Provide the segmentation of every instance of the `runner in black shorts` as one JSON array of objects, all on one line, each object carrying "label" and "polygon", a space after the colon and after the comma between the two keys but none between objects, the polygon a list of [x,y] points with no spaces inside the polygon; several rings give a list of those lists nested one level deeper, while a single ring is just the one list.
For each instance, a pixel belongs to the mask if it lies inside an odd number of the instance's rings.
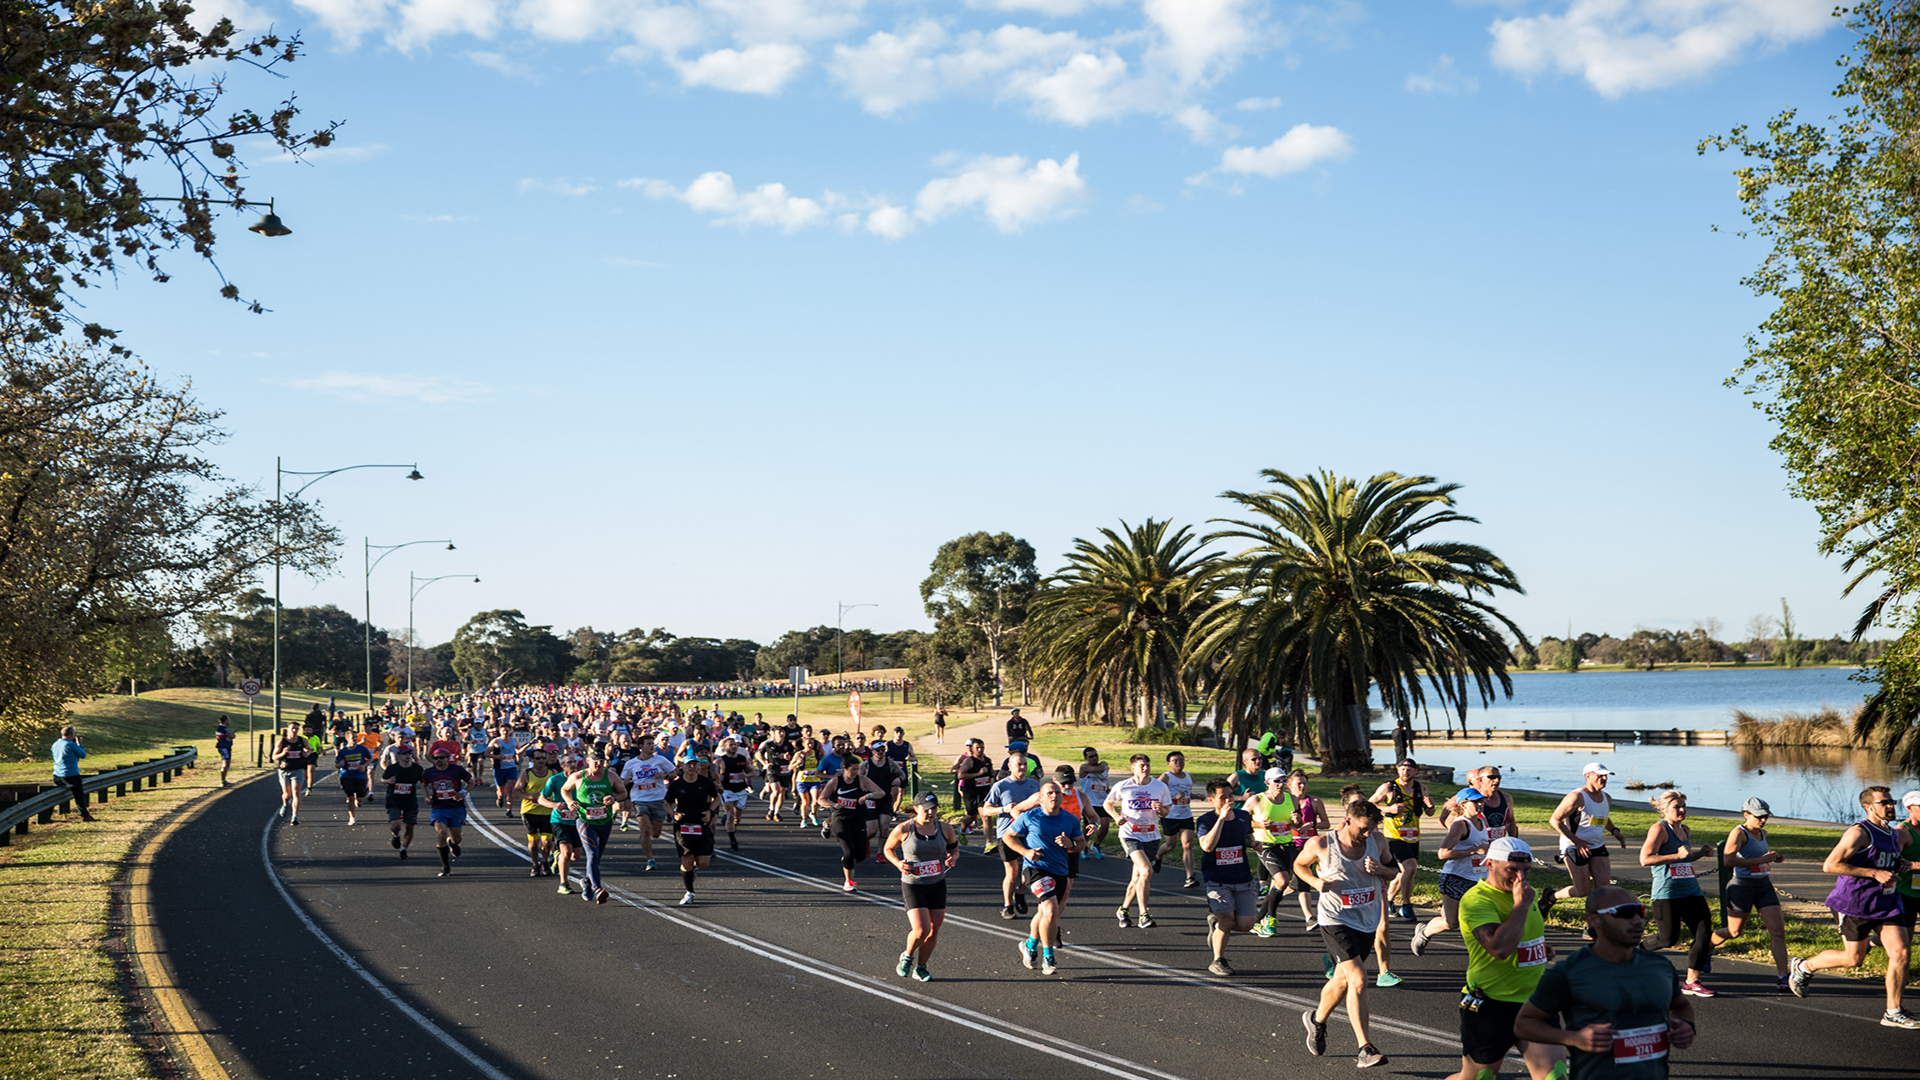
[{"label": "runner in black shorts", "polygon": [[919,981],[930,981],[927,962],[936,944],[947,906],[946,874],[956,864],[959,852],[958,837],[953,827],[938,820],[939,797],[931,791],[922,794],[913,804],[913,818],[893,828],[883,848],[882,856],[900,870],[902,877],[902,901],[908,915],[910,930],[906,946],[896,966],[896,974],[903,976],[910,974]]},{"label": "runner in black shorts", "polygon": [[693,903],[698,870],[709,866],[714,847],[715,808],[719,800],[719,786],[705,774],[707,761],[693,756],[682,763],[680,774],[667,784],[665,798],[679,854],[682,879],[686,889],[680,905]]},{"label": "runner in black shorts", "polygon": [[840,759],[841,768],[825,780],[820,789],[820,804],[831,813],[824,831],[841,845],[844,878],[843,891],[851,893],[857,890],[853,869],[871,853],[864,802],[867,798],[881,796],[881,789],[861,774],[861,761],[849,752]]}]

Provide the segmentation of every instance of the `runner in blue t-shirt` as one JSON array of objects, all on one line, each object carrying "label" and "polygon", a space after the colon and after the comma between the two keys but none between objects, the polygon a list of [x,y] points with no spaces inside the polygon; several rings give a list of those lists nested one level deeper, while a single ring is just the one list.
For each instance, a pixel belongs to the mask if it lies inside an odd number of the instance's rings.
[{"label": "runner in blue t-shirt", "polygon": [[346,743],[336,750],[336,767],[348,810],[348,825],[358,824],[355,814],[369,790],[369,767],[373,759],[372,752],[359,743]]},{"label": "runner in blue t-shirt", "polygon": [[1063,789],[1058,782],[1049,781],[1039,786],[1040,806],[1020,814],[1003,834],[1000,841],[1022,859],[1022,893],[1032,895],[1037,903],[1028,938],[1020,946],[1023,963],[1031,969],[1039,958],[1042,974],[1052,974],[1056,971],[1055,957],[1060,909],[1065,889],[1069,853],[1079,851],[1086,842],[1079,818],[1061,808]]},{"label": "runner in blue t-shirt", "polygon": [[[985,853],[992,853],[1015,818],[1012,808],[1040,791],[1039,780],[1026,776],[1011,776],[994,782],[980,808],[988,820],[991,838],[985,848]],[[1010,920],[1028,911],[1026,895],[1019,887],[1020,856],[1012,849],[1002,846],[1001,853],[1004,869],[1002,885],[1003,908],[1000,917]]]}]

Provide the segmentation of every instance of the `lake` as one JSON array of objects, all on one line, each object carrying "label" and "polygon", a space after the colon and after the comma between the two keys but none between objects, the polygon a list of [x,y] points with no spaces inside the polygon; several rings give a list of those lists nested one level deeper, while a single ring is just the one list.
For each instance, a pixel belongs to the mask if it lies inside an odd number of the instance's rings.
[{"label": "lake", "polygon": [[[1853,679],[1853,669],[1722,669],[1642,672],[1515,673],[1513,698],[1468,710],[1468,728],[1603,729],[1722,729],[1731,727],[1735,708],[1761,715],[1834,708],[1847,715],[1873,687]],[[1767,800],[1777,816],[1850,821],[1858,816],[1857,792],[1868,783],[1889,784],[1897,794],[1920,786],[1920,778],[1888,775],[1868,753],[1794,748],[1747,751],[1723,747],[1670,747],[1624,744],[1601,759],[1618,774],[1610,790],[1620,802],[1653,794],[1625,792],[1627,782],[1676,782],[1696,806],[1731,810],[1753,795]],[[1581,767],[1595,756],[1588,751],[1448,749],[1444,741],[1419,739],[1415,755],[1425,763],[1453,766],[1462,780],[1466,770],[1486,763],[1502,766],[1508,786],[1554,791],[1570,790],[1580,783]],[[1436,714],[1432,728],[1439,733],[1444,719]],[[1415,730],[1424,735],[1424,721],[1416,715]]]}]

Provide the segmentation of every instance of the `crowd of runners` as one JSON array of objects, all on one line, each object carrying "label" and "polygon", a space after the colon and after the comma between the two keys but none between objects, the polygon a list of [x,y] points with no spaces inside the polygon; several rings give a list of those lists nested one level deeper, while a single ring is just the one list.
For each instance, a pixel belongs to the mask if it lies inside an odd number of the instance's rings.
[{"label": "crowd of runners", "polygon": [[[1179,750],[1110,765],[1090,746],[1079,764],[1045,769],[1029,748],[1031,726],[1013,710],[1003,754],[971,739],[951,766],[958,821],[947,820],[936,792],[906,795],[917,756],[901,728],[820,732],[790,715],[778,723],[625,688],[530,689],[410,701],[355,722],[319,711],[289,727],[275,748],[285,825],[297,825],[318,765],[330,755],[354,825],[377,789],[397,858],[410,859],[420,810],[426,810],[440,876],[454,875],[473,803],[490,787],[496,811],[523,826],[531,878],[553,877],[557,894],[607,904],[602,864],[613,833],[636,833],[646,872],[672,858],[691,906],[717,847],[735,851],[750,805],[764,822],[813,832],[838,846],[845,892],[856,892],[868,861],[896,875],[909,929],[894,973],[925,982],[946,914],[948,876],[972,836],[1001,861],[1000,917],[1029,920],[1018,951],[1025,967],[1055,975],[1063,942],[1061,917],[1084,861],[1108,858],[1103,846],[1114,833],[1129,875],[1113,917],[1121,928],[1153,929],[1153,880],[1177,859],[1183,888],[1205,892],[1210,974],[1233,978],[1227,947],[1234,934],[1274,937],[1289,893],[1324,950],[1320,1001],[1301,1016],[1309,1052],[1325,1055],[1332,1015],[1343,1008],[1362,1069],[1387,1062],[1371,1038],[1368,990],[1399,985],[1392,967],[1395,923],[1420,957],[1442,936],[1457,936],[1468,955],[1460,1000],[1461,1080],[1491,1080],[1515,1051],[1532,1078],[1665,1076],[1666,1054],[1693,1041],[1693,1001],[1716,996],[1708,984],[1715,947],[1747,933],[1755,917],[1770,940],[1780,991],[1805,996],[1815,972],[1862,965],[1874,943],[1889,957],[1884,1026],[1920,1028],[1901,1003],[1919,898],[1920,792],[1863,791],[1861,819],[1845,831],[1825,861],[1844,948],[1792,958],[1769,868],[1784,858],[1767,845],[1768,804],[1753,798],[1720,846],[1694,842],[1684,794],[1668,790],[1653,800],[1660,817],[1636,846],[1615,823],[1607,767],[1595,761],[1529,842],[1496,767],[1474,769],[1458,792],[1432,792],[1409,759],[1372,791],[1348,785],[1333,804],[1307,793],[1308,775],[1270,742],[1247,750],[1232,775],[1197,782]],[[1586,945],[1563,959],[1546,938],[1546,916],[1556,904],[1582,903]],[[1441,911],[1425,918],[1411,906],[1421,844],[1436,842]],[[1651,903],[1612,882],[1614,851],[1652,872]],[[1723,924],[1716,927],[1696,870],[1704,859],[1712,873],[1728,867]],[[1571,884],[1537,891],[1531,875],[1548,858],[1563,865]],[[1687,944],[1684,976],[1654,950]],[[1423,837],[1424,820],[1438,816],[1438,837]]]}]

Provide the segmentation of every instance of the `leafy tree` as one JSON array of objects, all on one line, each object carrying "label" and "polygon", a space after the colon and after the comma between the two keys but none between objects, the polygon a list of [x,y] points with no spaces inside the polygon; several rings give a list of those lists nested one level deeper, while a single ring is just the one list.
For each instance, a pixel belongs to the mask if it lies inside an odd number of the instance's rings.
[{"label": "leafy tree", "polygon": [[[300,39],[271,34],[241,41],[227,18],[202,32],[184,0],[5,0],[0,35],[0,218],[9,243],[0,246],[0,330],[36,341],[60,334],[76,292],[137,266],[164,282],[160,253],[186,245],[211,263],[215,245],[214,211],[223,205],[239,208],[247,195],[238,148],[253,139],[270,144],[275,155],[330,145],[336,125],[305,134],[294,131],[298,111],[291,96],[266,112],[225,105],[228,72],[240,64],[268,70],[296,60]],[[113,332],[89,322],[83,332],[95,344]],[[176,202],[143,188],[142,177],[168,190]],[[239,300],[238,288],[222,280],[221,295]]]},{"label": "leafy tree", "polygon": [[537,682],[550,667],[551,655],[544,647],[540,634],[549,628],[529,626],[518,609],[503,609],[477,613],[457,631],[453,640],[452,670],[467,686],[474,687]]},{"label": "leafy tree", "polygon": [[1327,473],[1305,478],[1265,469],[1261,475],[1276,487],[1259,493],[1225,492],[1251,517],[1218,520],[1227,526],[1205,540],[1246,540],[1247,548],[1216,563],[1221,599],[1198,620],[1189,654],[1212,670],[1214,708],[1223,716],[1265,718],[1276,706],[1290,713],[1297,731],[1303,731],[1309,700],[1316,706],[1319,751],[1335,772],[1371,766],[1365,715],[1370,683],[1388,713],[1403,720],[1426,707],[1428,689],[1465,724],[1470,682],[1485,705],[1497,690],[1512,695],[1503,629],[1531,649],[1520,628],[1483,598],[1499,590],[1522,591],[1506,563],[1483,547],[1423,537],[1436,527],[1477,521],[1453,510],[1455,485],[1387,472],[1362,483]]},{"label": "leafy tree", "polygon": [[[993,681],[991,687],[995,705],[1001,704],[1003,661],[1011,654],[1039,580],[1032,545],[1007,533],[991,534],[979,531],[942,544],[932,562],[930,575],[921,583],[920,591],[927,614],[938,626],[952,623],[976,631]],[[949,635],[949,641],[962,640],[959,636]]]},{"label": "leafy tree", "polygon": [[[251,583],[275,555],[274,505],[223,476],[206,454],[223,437],[217,412],[198,404],[186,387],[168,388],[131,363],[108,363],[96,353],[54,341],[31,345],[0,335],[0,507],[0,679],[0,742],[10,747],[35,744],[62,716],[65,703],[100,686],[112,634],[157,620],[170,623],[218,608]],[[309,505],[289,499],[280,508],[279,553],[295,571],[317,571],[331,562],[338,535]]]},{"label": "leafy tree", "polygon": [[906,662],[921,702],[936,705],[977,705],[982,696],[993,691],[994,677],[984,660],[986,651],[978,631],[964,623],[950,621],[930,634],[920,635],[907,652]]},{"label": "leafy tree", "polygon": [[1743,388],[1778,427],[1771,446],[1783,455],[1793,492],[1812,503],[1821,518],[1820,551],[1844,556],[1849,592],[1871,581],[1872,595],[1853,631],[1856,641],[1883,620],[1897,620],[1901,637],[1867,676],[1879,684],[1856,720],[1856,737],[1876,744],[1899,769],[1920,769],[1920,608],[1899,601],[1920,586],[1920,491],[1914,465],[1920,454],[1920,339],[1911,331],[1920,315],[1920,261],[1914,258],[1916,222],[1920,216],[1920,87],[1920,11],[1911,0],[1868,0],[1847,11],[1847,25],[1857,36],[1833,95],[1845,105],[1824,123],[1804,121],[1792,110],[1780,113],[1759,133],[1743,125],[1702,142],[1701,149],[1734,150],[1748,161],[1735,170],[1740,200],[1752,232],[1772,244],[1767,256],[1744,283],[1775,306],[1747,342],[1747,358],[1728,384]]},{"label": "leafy tree", "polygon": [[152,688],[162,682],[170,669],[174,646],[165,620],[153,619],[113,627],[103,637],[103,675],[117,682],[124,680],[130,685],[130,692],[137,695],[141,682]]},{"label": "leafy tree", "polygon": [[574,681],[584,683],[608,680],[612,667],[612,650],[619,640],[617,633],[596,631],[590,625],[570,631],[567,637],[574,665],[571,676]]},{"label": "leafy tree", "polygon": [[1196,617],[1215,600],[1205,575],[1207,557],[1198,552],[1198,542],[1186,526],[1169,533],[1170,523],[1149,518],[1143,525],[1100,530],[1103,543],[1076,538],[1065,567],[1047,579],[1034,599],[1022,636],[1023,653],[1042,705],[1054,713],[1084,717],[1105,714],[1118,717],[1133,709],[1137,727],[1146,727],[1164,709],[1183,724],[1192,686],[1183,652]]}]

